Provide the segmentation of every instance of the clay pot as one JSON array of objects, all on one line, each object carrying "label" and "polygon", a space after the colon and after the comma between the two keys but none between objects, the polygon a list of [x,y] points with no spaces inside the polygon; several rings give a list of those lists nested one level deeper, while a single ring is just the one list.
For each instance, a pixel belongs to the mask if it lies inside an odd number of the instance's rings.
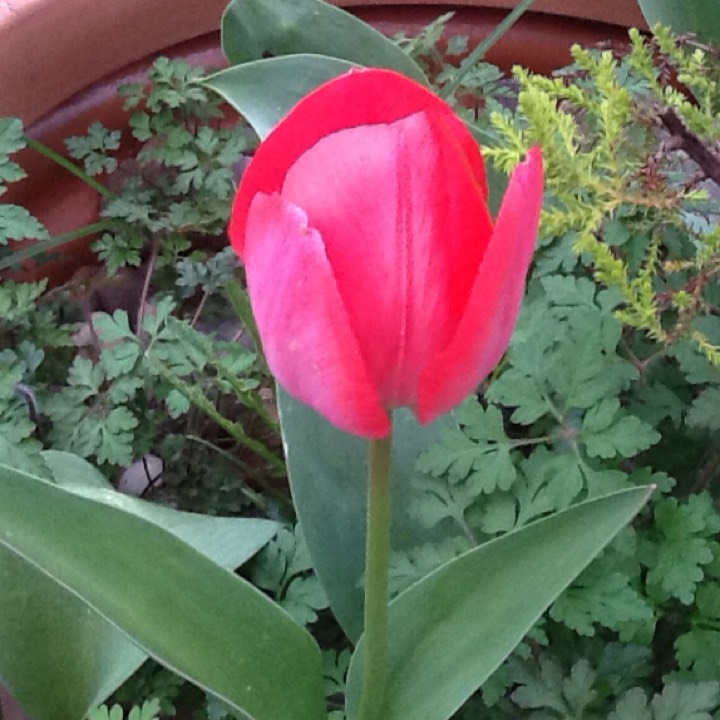
[{"label": "clay pot", "polygon": [[[64,137],[85,133],[90,122],[97,119],[113,130],[126,128],[126,117],[116,93],[118,85],[139,80],[156,56],[186,57],[190,62],[208,67],[222,67],[218,28],[226,0],[171,0],[98,2],[94,0],[12,0],[0,4],[0,115],[14,115],[23,118],[29,134],[62,153]],[[635,4],[622,0],[576,0],[572,4],[557,0],[540,0],[491,51],[489,59],[506,68],[517,62],[543,73],[567,63],[569,46],[575,42],[590,44],[605,39],[624,39],[626,26],[643,21]],[[46,225],[53,236],[93,222],[97,218],[98,198],[91,189],[39,155],[27,151],[19,158],[30,178],[12,186],[3,201],[23,204]],[[401,30],[411,35],[449,8],[457,10],[450,31],[478,41],[494,27],[517,0],[440,0],[434,3],[379,0],[335,0],[389,35]],[[88,238],[63,247],[63,257],[74,256],[74,262],[50,263],[38,271],[31,263],[24,277],[51,274],[56,284],[67,280],[76,268],[91,260]]]},{"label": "clay pot", "polygon": [[[162,54],[184,42],[201,38],[200,47],[217,47],[217,31],[226,0],[207,0],[201,3],[190,0],[125,0],[102,4],[94,0],[12,0],[0,4],[0,115],[19,115],[29,127],[75,95],[122,69],[130,69],[134,63]],[[494,58],[507,57],[513,62],[532,64],[545,61],[546,53],[551,46],[567,47],[570,43],[602,39],[617,34],[617,28],[644,24],[637,4],[626,0],[573,0],[537,0],[511,33],[503,41]],[[387,31],[416,30],[449,9],[457,10],[457,30],[475,38],[482,37],[518,0],[438,0],[434,2],[398,0],[334,0],[335,4],[348,8]]]}]

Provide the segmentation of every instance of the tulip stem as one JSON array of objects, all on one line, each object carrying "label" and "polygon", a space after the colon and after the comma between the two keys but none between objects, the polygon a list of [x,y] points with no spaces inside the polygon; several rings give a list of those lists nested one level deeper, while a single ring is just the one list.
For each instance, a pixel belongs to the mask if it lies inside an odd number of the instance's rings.
[{"label": "tulip stem", "polygon": [[368,495],[364,619],[364,658],[362,688],[359,705],[358,720],[380,720],[384,697],[386,669],[387,643],[388,573],[390,546],[391,506],[391,456],[392,440],[390,436],[383,439],[369,441],[368,474]]}]

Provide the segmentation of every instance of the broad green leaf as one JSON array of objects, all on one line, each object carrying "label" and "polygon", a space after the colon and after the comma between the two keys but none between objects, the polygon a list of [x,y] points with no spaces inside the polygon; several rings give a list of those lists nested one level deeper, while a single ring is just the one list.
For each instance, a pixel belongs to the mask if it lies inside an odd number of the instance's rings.
[{"label": "broad green leaf", "polygon": [[0,574],[3,578],[0,594],[0,681],[8,689],[27,715],[35,720],[81,720],[91,708],[102,702],[134,672],[147,658],[146,654],[113,626],[91,610],[74,595],[18,555],[0,545]]},{"label": "broad green leaf", "polygon": [[697,34],[699,38],[716,43],[720,42],[720,17],[717,0],[638,0],[641,10],[646,20],[651,27],[657,23],[669,26],[674,33],[679,34],[691,32]]},{"label": "broad green leaf", "polygon": [[81,457],[68,452],[49,450],[42,453],[45,463],[51,471],[52,479],[58,484],[71,490],[76,486],[80,488],[94,488],[108,490],[112,490],[113,486],[105,476],[93,465]]},{"label": "broad green leaf", "polygon": [[135,515],[175,535],[218,564],[229,569],[237,568],[265,546],[281,527],[277,522],[260,519],[219,517],[179,511],[117,492],[96,468],[81,458],[70,453],[55,451],[45,451],[43,456],[57,484],[74,493]]},{"label": "broad green leaf", "polygon": [[[294,503],[315,570],[326,592],[334,613],[350,638],[355,641],[363,630],[363,598],[362,579],[364,571],[366,497],[367,487],[367,441],[338,430],[307,406],[294,400],[279,388],[278,398],[285,449]],[[393,463],[393,550],[403,550],[443,537],[442,527],[431,533],[409,514],[411,483],[417,457],[436,439],[440,429],[452,423],[450,416],[446,416],[425,427],[419,426],[409,411],[403,410],[394,414]]]},{"label": "broad green leaf", "polygon": [[[554,600],[642,507],[650,496],[652,488],[635,488],[580,504],[487,543],[447,563],[406,590],[391,603],[389,612],[388,665],[385,702],[378,716],[386,720],[401,720],[418,717],[428,720],[447,720],[500,665]],[[361,638],[352,660],[348,677],[347,702],[350,719],[355,717],[361,680],[364,642]]]},{"label": "broad green leaf", "polygon": [[203,84],[218,93],[246,119],[261,139],[265,138],[273,128],[301,98],[325,82],[347,72],[357,65],[342,60],[321,55],[304,54],[259,60],[232,67],[210,75],[203,80]]},{"label": "broad green leaf", "polygon": [[62,477],[64,488],[0,464],[0,562],[3,571],[17,572],[18,582],[3,583],[0,598],[0,678],[34,720],[81,720],[89,707],[99,701],[144,660],[144,652],[227,703],[239,716],[261,720],[280,720],[288,717],[316,720],[324,717],[319,652],[311,637],[259,591],[180,539],[192,540],[224,563],[236,551],[231,544],[242,544],[244,534],[230,524],[250,522],[244,555],[249,556],[275,532],[274,523],[199,517],[155,507],[100,487],[89,471],[85,488],[65,475],[77,462],[63,463],[63,453],[48,453],[47,461],[56,477]]},{"label": "broad green leaf", "polygon": [[231,64],[236,65],[268,57],[309,53],[326,55],[369,67],[382,67],[394,69],[424,84],[427,82],[419,66],[392,42],[367,24],[347,12],[320,0],[232,0],[224,13],[222,23],[222,48]]}]

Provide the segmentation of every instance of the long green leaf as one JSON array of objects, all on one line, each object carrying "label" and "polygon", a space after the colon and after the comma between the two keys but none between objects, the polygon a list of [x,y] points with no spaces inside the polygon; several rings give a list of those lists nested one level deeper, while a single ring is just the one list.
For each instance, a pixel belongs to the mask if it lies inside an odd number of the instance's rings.
[{"label": "long green leaf", "polygon": [[[378,716],[385,720],[406,720],[411,717],[426,720],[446,720],[486,681],[554,600],[643,506],[652,492],[652,488],[637,488],[583,503],[487,543],[444,565],[405,591],[392,602],[389,609],[388,666],[385,703]],[[348,678],[347,703],[350,719],[356,716],[361,679],[364,642],[362,638],[352,659]]]},{"label": "long green leaf", "polygon": [[0,588],[0,681],[10,692],[28,716],[34,720],[82,720],[91,708],[102,702],[134,672],[147,658],[146,654],[113,626],[91,610],[76,597],[23,558],[0,545],[0,576],[4,579]]},{"label": "long green leaf", "polygon": [[212,74],[203,79],[202,83],[218,93],[248,121],[260,138],[264,139],[281,118],[303,97],[321,84],[350,70],[357,66],[347,61],[321,55],[304,54],[253,61]]},{"label": "long green leaf", "polygon": [[720,43],[720,3],[716,0],[638,0],[641,10],[646,20],[651,27],[657,23],[669,26],[673,32],[680,34],[689,32],[694,33],[701,39],[716,44]]},{"label": "long green leaf", "polygon": [[[147,659],[147,655],[115,627],[85,605],[74,595],[36,568],[6,549],[0,548],[0,574],[5,580],[0,587],[0,676],[29,715],[38,720],[62,718],[83,718],[90,709],[106,699]],[[244,563],[271,539],[279,527],[276,523],[263,520],[209,517],[176,511],[118,494],[102,474],[85,460],[66,452],[48,451],[42,454],[55,482],[69,489],[143,517],[176,535],[219,564],[231,570]],[[22,462],[16,469],[26,469]]]},{"label": "long green leaf", "polygon": [[309,53],[326,55],[369,67],[384,67],[394,69],[422,83],[427,82],[419,66],[392,42],[368,25],[347,12],[320,0],[232,0],[224,13],[222,24],[222,45],[229,62],[234,65],[268,57]]},{"label": "long green leaf", "polygon": [[[336,617],[351,640],[357,640],[363,628],[363,591],[361,583],[364,571],[366,498],[367,494],[367,441],[338,430],[307,406],[295,400],[279,388],[278,397],[282,428],[293,498],[298,516],[316,572],[322,583]],[[430,533],[416,522],[408,512],[413,489],[411,481],[417,457],[436,439],[441,428],[454,422],[450,416],[444,416],[428,426],[420,427],[408,410],[394,413],[393,448],[393,549],[407,548],[442,537],[442,528]]]},{"label": "long green leaf", "polygon": [[[16,654],[3,642],[0,647],[3,666],[35,668],[57,640],[67,642],[67,652],[55,655],[86,670],[85,701],[95,693],[99,679],[92,676],[92,660],[118,648],[109,632],[88,647],[83,636],[73,639],[72,631],[76,626],[86,633],[88,626],[74,624],[60,637],[43,633],[54,628],[52,609],[64,607],[56,588],[75,598],[86,616],[99,616],[134,640],[144,652],[221,699],[243,717],[259,720],[319,720],[325,716],[318,648],[311,636],[255,588],[223,568],[159,525],[128,510],[84,496],[108,491],[100,489],[67,489],[5,466],[0,466],[0,546],[4,554],[3,568],[22,565],[44,580],[34,586],[48,593],[45,599],[35,596],[30,606],[39,612],[40,627],[31,636],[32,643]],[[80,707],[58,688],[47,695],[59,702],[51,708],[50,700],[38,700],[31,712],[35,720],[81,720]],[[19,603],[9,618],[3,617],[4,633],[13,619],[18,623],[31,622],[22,588],[12,588]],[[20,683],[10,689],[17,695],[28,688]],[[75,679],[69,666],[60,678]]]},{"label": "long green leaf", "polygon": [[95,501],[133,514],[173,534],[218,564],[228,569],[235,569],[245,562],[267,544],[281,527],[277,522],[262,519],[219,517],[179,511],[117,492],[96,468],[78,456],[58,451],[45,451],[43,456],[53,475],[55,482],[70,491]]}]

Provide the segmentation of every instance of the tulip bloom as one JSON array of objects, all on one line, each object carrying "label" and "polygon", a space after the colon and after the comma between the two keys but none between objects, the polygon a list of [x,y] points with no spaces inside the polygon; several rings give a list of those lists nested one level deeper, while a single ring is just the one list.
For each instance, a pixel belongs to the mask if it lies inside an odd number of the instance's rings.
[{"label": "tulip bloom", "polygon": [[390,410],[410,406],[421,423],[429,422],[461,402],[497,364],[506,348],[518,315],[534,246],[542,199],[542,158],[539,148],[530,149],[527,159],[514,170],[496,222],[489,216],[484,164],[476,141],[448,105],[417,83],[389,70],[356,70],[326,83],[300,101],[261,144],[242,180],[233,208],[229,232],[232,244],[245,263],[249,293],[268,364],[283,388],[345,431],[372,439],[390,434]]}]

